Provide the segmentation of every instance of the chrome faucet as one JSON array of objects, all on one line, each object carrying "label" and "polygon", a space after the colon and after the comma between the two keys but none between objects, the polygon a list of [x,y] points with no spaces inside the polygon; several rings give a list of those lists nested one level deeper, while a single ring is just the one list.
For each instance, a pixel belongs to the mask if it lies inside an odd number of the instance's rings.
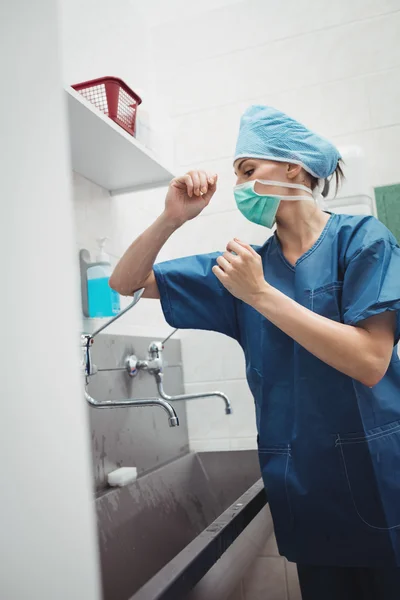
[{"label": "chrome faucet", "polygon": [[91,356],[91,347],[94,341],[94,337],[107,328],[114,322],[134,306],[135,306],[140,299],[144,291],[144,287],[134,293],[132,302],[117,315],[108,321],[93,333],[81,335],[81,344],[83,352],[82,361],[82,370],[85,376],[85,398],[89,404],[95,408],[113,408],[139,406],[157,406],[163,409],[167,413],[170,427],[179,426],[179,420],[175,410],[165,399],[157,398],[123,399],[118,400],[100,401],[90,396],[87,390],[88,382],[89,377],[94,375],[97,371],[97,367],[93,364]]},{"label": "chrome faucet", "polygon": [[83,354],[82,365],[86,378],[97,373],[97,367],[92,362],[90,349],[94,342],[94,338],[126,313],[137,304],[144,292],[144,287],[134,293],[132,302],[124,309],[120,311],[117,315],[109,320],[94,332],[91,334],[82,333],[81,338],[81,345],[84,349]]},{"label": "chrome faucet", "polygon": [[93,407],[99,409],[110,408],[133,407],[149,407],[151,406],[163,408],[167,414],[170,427],[179,426],[179,419],[173,407],[167,402],[160,398],[127,399],[104,401],[97,400],[88,394],[86,388],[84,394],[88,403]]},{"label": "chrome faucet", "polygon": [[218,397],[222,398],[225,404],[225,414],[232,414],[232,408],[229,399],[223,392],[215,391],[203,393],[187,394],[172,396],[167,395],[163,386],[163,361],[162,354],[164,347],[163,342],[153,341],[148,348],[148,356],[147,360],[138,360],[135,355],[128,356],[126,360],[126,367],[131,377],[136,376],[139,370],[145,370],[154,376],[157,384],[157,389],[160,397],[167,401],[179,401],[196,399],[210,397]]}]

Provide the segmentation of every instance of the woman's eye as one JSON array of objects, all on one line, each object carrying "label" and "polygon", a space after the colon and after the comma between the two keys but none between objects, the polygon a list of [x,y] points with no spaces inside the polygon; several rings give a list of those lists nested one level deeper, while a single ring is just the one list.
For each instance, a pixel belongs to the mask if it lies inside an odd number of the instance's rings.
[{"label": "woman's eye", "polygon": [[245,172],[246,177],[247,176],[251,176],[253,174],[254,170],[255,169],[251,169]]}]

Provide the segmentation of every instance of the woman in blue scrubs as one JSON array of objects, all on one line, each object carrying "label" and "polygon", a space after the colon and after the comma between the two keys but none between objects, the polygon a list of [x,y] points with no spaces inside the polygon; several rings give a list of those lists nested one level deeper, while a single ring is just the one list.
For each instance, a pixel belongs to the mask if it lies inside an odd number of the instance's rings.
[{"label": "woman in blue scrubs", "polygon": [[236,238],[227,243],[226,252],[191,256],[154,265],[159,250],[174,231],[203,211],[216,191],[217,175],[195,170],[171,181],[163,214],[129,248],[116,267],[109,284],[125,296],[145,286],[145,297],[160,298],[166,320],[172,327],[213,330],[237,339],[245,354],[248,382],[255,399],[259,457],[280,553],[297,564],[303,600],[400,600],[400,360],[395,348],[400,336],[400,249],[393,235],[374,217],[330,214],[321,210],[315,200],[318,190],[335,175],[342,176],[340,155],[331,143],[272,107],[251,106],[242,117],[234,160],[237,183],[234,192],[238,208],[250,220],[270,228],[276,223],[276,233],[258,248]]}]

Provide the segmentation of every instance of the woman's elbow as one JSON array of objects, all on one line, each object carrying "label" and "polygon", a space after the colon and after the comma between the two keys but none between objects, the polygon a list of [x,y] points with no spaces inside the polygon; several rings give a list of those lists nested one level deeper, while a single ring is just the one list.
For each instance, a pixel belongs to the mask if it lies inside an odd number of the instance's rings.
[{"label": "woman's elbow", "polygon": [[109,280],[109,287],[121,295],[128,295],[129,292],[127,292],[126,285],[125,286],[122,280],[113,272],[110,277]]},{"label": "woman's elbow", "polygon": [[384,375],[384,373],[380,374],[376,374],[368,373],[358,379],[360,383],[369,388],[371,388],[378,384],[380,382]]},{"label": "woman's elbow", "polygon": [[114,271],[111,275],[109,279],[109,287],[118,293],[123,296],[129,296],[133,295],[133,291],[139,290],[141,288],[146,286],[140,282],[138,284],[137,282],[128,280]]},{"label": "woman's elbow", "polygon": [[362,384],[370,388],[371,388],[378,384],[382,380],[386,373],[389,365],[390,361],[382,360],[382,358],[377,358],[376,360],[370,361],[364,366],[363,371],[358,379]]}]

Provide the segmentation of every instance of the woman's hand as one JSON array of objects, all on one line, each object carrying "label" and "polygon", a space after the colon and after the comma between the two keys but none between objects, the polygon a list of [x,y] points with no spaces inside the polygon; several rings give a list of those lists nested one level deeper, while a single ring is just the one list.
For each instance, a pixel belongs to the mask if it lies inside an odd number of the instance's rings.
[{"label": "woman's hand", "polygon": [[198,216],[201,212],[209,203],[216,190],[217,175],[212,172],[193,170],[182,176],[172,180],[170,184],[165,203],[165,214],[168,219],[180,225]]},{"label": "woman's hand", "polygon": [[226,252],[217,258],[217,265],[213,267],[212,271],[219,280],[230,293],[241,300],[251,305],[259,295],[263,293],[270,288],[269,284],[265,281],[262,262],[260,255],[249,245],[235,238],[228,243]]}]

